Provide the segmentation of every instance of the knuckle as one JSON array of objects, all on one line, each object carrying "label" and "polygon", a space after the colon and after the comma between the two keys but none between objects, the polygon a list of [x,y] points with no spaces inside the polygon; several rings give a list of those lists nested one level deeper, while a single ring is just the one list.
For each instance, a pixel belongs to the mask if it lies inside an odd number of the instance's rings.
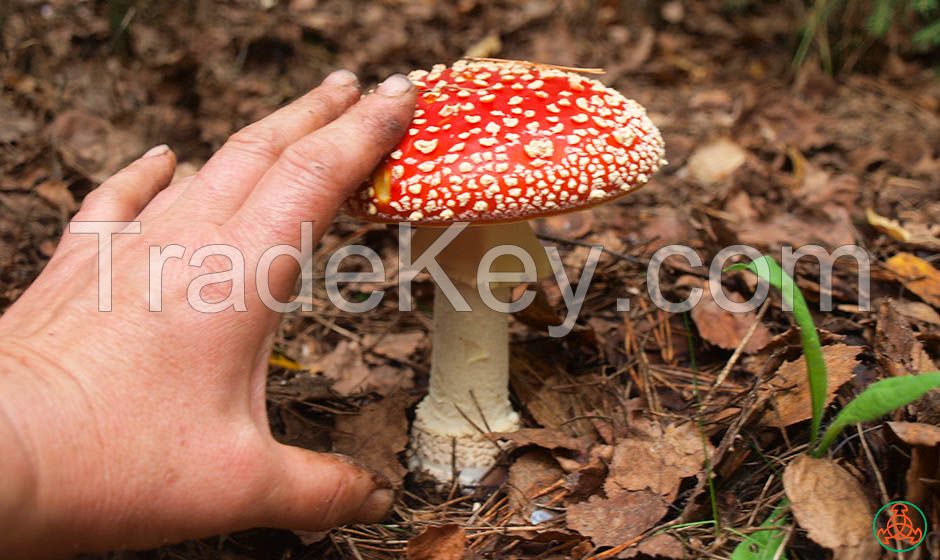
[{"label": "knuckle", "polygon": [[283,141],[280,134],[275,128],[259,123],[254,123],[230,135],[222,148],[241,153],[251,157],[261,158],[265,160],[272,160],[276,159]]},{"label": "knuckle", "polygon": [[335,143],[325,138],[319,137],[313,137],[308,140],[296,143],[291,146],[282,154],[281,159],[288,175],[296,178],[298,183],[305,186],[316,185],[329,185],[338,181],[341,176],[339,170],[343,161],[343,153]]},{"label": "knuckle", "polygon": [[339,102],[336,98],[329,93],[313,90],[315,91],[305,98],[305,109],[309,112],[327,119],[331,120],[337,116],[340,111]]}]

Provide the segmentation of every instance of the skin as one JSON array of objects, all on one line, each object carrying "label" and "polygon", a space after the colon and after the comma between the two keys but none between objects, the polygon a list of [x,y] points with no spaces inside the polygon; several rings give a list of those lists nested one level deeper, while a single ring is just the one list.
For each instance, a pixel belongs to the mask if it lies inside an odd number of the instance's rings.
[{"label": "skin", "polygon": [[[314,221],[314,237],[318,240],[340,206],[405,132],[415,107],[415,90],[403,76],[388,78],[375,93],[361,98],[355,75],[339,70],[302,98],[233,135],[193,178],[170,184],[176,157],[165,147],[155,148],[101,185],[86,198],[74,221],[141,221],[141,234],[113,236],[112,312],[97,312],[97,236],[66,233],[40,277],[0,319],[0,528],[0,548],[6,557],[60,556],[119,548],[140,548],[258,526],[319,530],[354,521],[373,522],[382,519],[394,498],[385,480],[339,456],[315,453],[275,442],[269,431],[264,398],[268,356],[279,315],[260,303],[251,272],[246,277],[247,312],[198,313],[186,303],[186,287],[195,276],[231,268],[227,259],[215,257],[194,268],[187,263],[194,249],[219,242],[239,248],[252,272],[263,250],[278,244],[300,245],[300,221]],[[163,275],[163,312],[148,311],[148,248],[172,244],[186,246],[185,258],[167,260]],[[270,272],[271,290],[280,301],[288,301],[297,277],[296,263],[278,258]],[[203,299],[220,301],[229,294],[202,290]]]}]

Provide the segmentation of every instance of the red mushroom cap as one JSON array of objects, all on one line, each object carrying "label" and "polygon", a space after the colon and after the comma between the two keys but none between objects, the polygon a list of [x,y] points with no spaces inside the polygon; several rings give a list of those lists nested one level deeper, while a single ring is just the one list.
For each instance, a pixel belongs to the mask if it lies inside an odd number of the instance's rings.
[{"label": "red mushroom cap", "polygon": [[412,126],[399,145],[376,170],[369,184],[350,199],[351,213],[370,221],[391,222],[409,221],[425,225],[446,225],[454,221],[484,222],[512,222],[584,208],[609,200],[641,187],[665,162],[663,138],[642,106],[596,80],[555,67],[514,61],[460,60],[451,67],[437,65],[429,72],[421,70],[409,74],[420,92]]}]

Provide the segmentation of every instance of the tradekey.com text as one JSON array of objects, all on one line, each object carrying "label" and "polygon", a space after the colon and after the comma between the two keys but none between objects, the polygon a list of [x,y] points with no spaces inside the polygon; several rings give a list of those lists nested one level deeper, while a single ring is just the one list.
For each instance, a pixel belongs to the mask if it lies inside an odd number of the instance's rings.
[{"label": "tradekey.com text", "polygon": [[[313,311],[311,298],[296,297],[286,302],[275,298],[268,284],[269,272],[274,262],[281,258],[292,259],[300,271],[300,293],[310,294],[314,281],[314,223],[301,222],[300,248],[289,245],[274,245],[250,259],[234,245],[215,244],[191,249],[177,244],[150,246],[147,262],[149,282],[148,305],[152,313],[164,310],[163,281],[166,264],[177,260],[193,270],[186,292],[186,304],[200,313],[245,312],[254,300],[276,312]],[[758,308],[771,293],[767,282],[760,280],[751,299],[740,303],[727,297],[721,283],[723,270],[735,260],[754,261],[763,255],[756,248],[737,244],[718,251],[707,268],[708,291],[695,286],[683,301],[668,301],[661,292],[660,275],[667,257],[683,259],[687,268],[704,267],[703,259],[694,249],[681,245],[668,245],[657,250],[648,260],[646,275],[647,294],[654,305],[668,313],[681,313],[693,309],[707,293],[722,309],[734,313],[748,313]],[[456,311],[470,311],[469,305],[436,258],[469,224],[457,222],[444,229],[436,240],[419,255],[412,254],[413,227],[407,222],[398,226],[399,252],[397,278],[399,310],[412,311],[412,282],[425,270]],[[376,308],[386,295],[384,290],[373,290],[363,301],[352,301],[342,296],[340,285],[387,283],[388,272],[378,252],[364,245],[345,245],[334,251],[326,262],[324,282],[330,302],[345,313],[366,313]],[[493,310],[508,313],[520,312],[535,300],[535,290],[515,291],[516,300],[502,301],[494,295],[493,284],[524,284],[539,281],[535,260],[527,251],[513,245],[496,245],[483,255],[475,272],[481,301]],[[797,262],[804,257],[815,258],[819,265],[820,311],[832,311],[833,269],[838,258],[853,259],[858,271],[858,310],[870,311],[870,257],[864,249],[854,245],[841,246],[830,252],[817,244],[795,248],[784,245],[778,259],[784,272],[793,278]],[[569,333],[577,321],[604,249],[601,245],[591,246],[573,288],[557,247],[548,245],[543,248],[565,306],[563,323],[549,327],[549,336],[562,337]],[[112,311],[111,245],[122,236],[142,234],[140,222],[70,222],[69,233],[98,236],[98,311]],[[492,271],[493,262],[504,257],[514,258],[519,272]],[[368,263],[367,271],[339,271],[346,259]],[[616,299],[617,312],[630,311],[630,299],[625,297]],[[792,298],[784,298],[785,309]],[[755,264],[767,267],[762,259]]]}]

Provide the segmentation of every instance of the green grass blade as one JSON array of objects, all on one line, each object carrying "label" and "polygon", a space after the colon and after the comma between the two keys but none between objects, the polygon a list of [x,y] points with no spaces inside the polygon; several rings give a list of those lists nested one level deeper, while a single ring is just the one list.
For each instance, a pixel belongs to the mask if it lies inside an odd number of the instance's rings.
[{"label": "green grass blade", "polygon": [[828,428],[814,453],[817,457],[826,453],[833,442],[845,427],[853,424],[875,420],[919,398],[932,389],[940,388],[940,371],[922,374],[889,378],[873,383],[842,409]]},{"label": "green grass blade", "polygon": [[810,386],[812,413],[810,440],[811,445],[817,441],[824,409],[827,392],[828,375],[816,328],[804,298],[792,278],[782,270],[777,262],[771,256],[764,256],[749,263],[732,265],[724,271],[749,270],[781,292],[786,307],[791,308],[796,322],[799,328],[804,355],[806,359],[808,380]]},{"label": "green grass blade", "polygon": [[[782,528],[788,524],[789,520],[785,510],[789,503],[785,498],[777,506],[774,510],[760,526],[761,530],[744,536],[744,540],[737,545],[731,556],[731,560],[770,560],[774,559],[779,548],[783,545],[786,535]],[[786,560],[787,557],[785,553],[780,556],[780,560]]]}]

